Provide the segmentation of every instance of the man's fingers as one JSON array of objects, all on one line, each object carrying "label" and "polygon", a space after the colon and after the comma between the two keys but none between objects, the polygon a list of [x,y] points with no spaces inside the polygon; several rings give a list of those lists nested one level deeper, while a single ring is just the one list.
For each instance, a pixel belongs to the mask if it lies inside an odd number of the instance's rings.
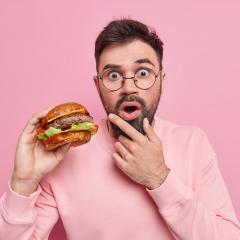
[{"label": "man's fingers", "polygon": [[128,161],[128,158],[130,155],[129,151],[125,148],[123,144],[120,143],[122,142],[116,142],[115,145],[115,147],[117,151],[122,157],[125,161]]},{"label": "man's fingers", "polygon": [[26,143],[35,143],[37,139],[36,134],[36,128],[37,130],[40,126],[40,119],[46,115],[50,110],[52,107],[51,108],[49,107],[33,115],[32,117],[27,123],[20,136],[19,141],[23,141]]},{"label": "man's fingers", "polygon": [[118,116],[114,114],[109,114],[109,120],[117,126],[124,132],[134,141],[139,143],[146,139],[145,138],[145,137],[134,128],[128,123]]},{"label": "man's fingers", "polygon": [[143,125],[144,130],[146,134],[146,135],[151,142],[159,142],[159,138],[158,137],[154,131],[152,126],[149,123],[149,122],[147,118],[144,118]]},{"label": "man's fingers", "polygon": [[132,141],[126,137],[122,135],[120,135],[118,139],[119,141],[129,152],[135,154],[133,153],[138,150],[137,149],[138,144]]},{"label": "man's fingers", "polygon": [[56,153],[56,157],[58,161],[61,161],[66,153],[67,153],[70,148],[71,144],[72,143],[68,143],[64,145],[59,147],[58,149],[57,147]]},{"label": "man's fingers", "polygon": [[112,156],[116,165],[124,172],[126,172],[127,166],[127,162],[121,158],[119,154],[117,153],[113,153]]},{"label": "man's fingers", "polygon": [[49,108],[45,109],[33,115],[32,117],[28,122],[23,131],[23,133],[29,134],[33,133],[33,132],[36,128],[40,126],[40,119],[44,117],[50,110],[52,108]]}]

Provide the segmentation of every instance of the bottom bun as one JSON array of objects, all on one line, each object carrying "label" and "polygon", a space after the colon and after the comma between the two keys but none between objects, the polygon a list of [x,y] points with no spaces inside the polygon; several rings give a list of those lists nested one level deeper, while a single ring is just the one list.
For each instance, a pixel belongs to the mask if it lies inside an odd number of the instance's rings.
[{"label": "bottom bun", "polygon": [[74,147],[82,145],[90,141],[91,137],[91,132],[82,130],[80,131],[65,132],[58,134],[57,134],[45,140],[43,140],[43,144],[44,144],[47,150],[54,150],[63,145],[68,144],[66,143],[71,143],[70,147]]}]

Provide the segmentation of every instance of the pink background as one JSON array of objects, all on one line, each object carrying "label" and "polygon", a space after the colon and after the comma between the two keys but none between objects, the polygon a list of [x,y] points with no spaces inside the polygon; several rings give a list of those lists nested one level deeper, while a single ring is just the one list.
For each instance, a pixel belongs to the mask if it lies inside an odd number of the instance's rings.
[{"label": "pink background", "polygon": [[[165,44],[164,57],[164,67],[167,74],[167,80],[162,99],[157,114],[166,119],[182,124],[187,124],[199,126],[206,132],[219,157],[219,165],[230,193],[238,218],[240,217],[240,193],[239,189],[240,149],[239,125],[240,121],[240,97],[239,93],[240,85],[239,71],[240,67],[240,27],[239,1],[164,1],[151,0],[145,1],[136,0],[132,1],[123,0],[119,1],[51,1],[16,1],[0,1],[0,77],[1,85],[0,104],[1,112],[0,125],[2,126],[0,142],[0,196],[4,192],[12,172],[15,148],[19,133],[33,113],[43,108],[67,101],[78,101],[87,107],[97,121],[105,114],[91,77],[95,74],[94,49],[94,41],[100,30],[112,19],[125,16],[138,19],[154,27],[157,31]],[[51,239],[65,239],[60,221],[51,235]]]}]

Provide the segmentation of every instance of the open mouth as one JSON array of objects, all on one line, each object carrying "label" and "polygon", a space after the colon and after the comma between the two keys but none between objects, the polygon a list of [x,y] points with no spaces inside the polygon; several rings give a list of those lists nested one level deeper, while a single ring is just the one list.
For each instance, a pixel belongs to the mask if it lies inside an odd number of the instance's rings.
[{"label": "open mouth", "polygon": [[118,113],[120,117],[124,119],[125,121],[129,121],[134,119],[138,117],[140,115],[141,111],[141,105],[137,102],[123,102],[120,106]]},{"label": "open mouth", "polygon": [[137,107],[135,106],[128,106],[124,108],[124,112],[125,110],[127,113],[131,113],[137,110]]}]

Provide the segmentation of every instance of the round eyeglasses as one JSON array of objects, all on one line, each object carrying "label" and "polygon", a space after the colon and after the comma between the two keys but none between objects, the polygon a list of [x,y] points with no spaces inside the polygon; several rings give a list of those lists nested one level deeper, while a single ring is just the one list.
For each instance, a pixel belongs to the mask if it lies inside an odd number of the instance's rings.
[{"label": "round eyeglasses", "polygon": [[154,84],[161,70],[156,74],[155,73],[152,69],[148,68],[139,68],[135,73],[133,77],[124,77],[121,72],[120,72],[116,70],[107,70],[100,75],[99,73],[97,78],[101,79],[103,84],[108,90],[113,91],[119,90],[123,85],[125,79],[133,79],[134,81],[135,86],[139,88],[139,89],[146,90],[152,87]]}]

